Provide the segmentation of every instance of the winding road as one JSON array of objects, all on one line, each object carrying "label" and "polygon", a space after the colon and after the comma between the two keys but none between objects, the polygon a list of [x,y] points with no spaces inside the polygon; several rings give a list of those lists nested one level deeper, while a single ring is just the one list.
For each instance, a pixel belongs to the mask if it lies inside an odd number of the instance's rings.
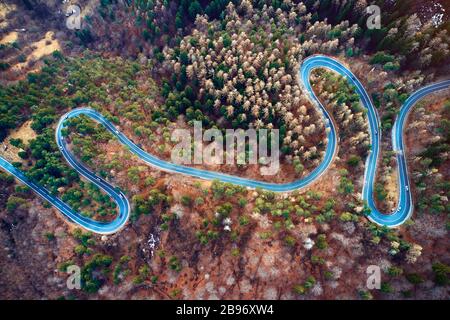
[{"label": "winding road", "polygon": [[398,165],[399,203],[395,212],[388,214],[378,211],[375,205],[373,195],[377,163],[380,153],[380,123],[377,111],[364,87],[351,71],[335,59],[326,56],[316,55],[306,59],[300,67],[299,74],[301,84],[324,117],[328,141],[324,158],[320,165],[307,176],[294,182],[283,184],[276,184],[252,180],[235,176],[178,165],[160,159],[144,151],[122,133],[109,121],[96,111],[88,108],[74,109],[61,118],[56,129],[56,141],[65,159],[77,172],[96,185],[114,199],[118,206],[119,213],[115,220],[108,222],[100,222],[84,216],[72,209],[60,199],[50,194],[46,189],[27,178],[25,174],[15,167],[4,158],[0,157],[0,167],[26,185],[56,208],[72,222],[90,231],[100,234],[110,234],[120,231],[126,224],[130,215],[130,205],[126,196],[119,190],[101,178],[97,176],[79,161],[68,149],[62,133],[67,119],[84,115],[101,124],[134,154],[149,165],[168,172],[179,173],[198,178],[210,180],[217,179],[221,181],[251,188],[259,188],[276,192],[288,192],[303,188],[311,184],[327,171],[333,160],[337,149],[337,140],[336,129],[330,115],[314,93],[309,80],[312,70],[319,68],[325,68],[336,72],[347,78],[350,83],[354,85],[363,105],[367,110],[372,145],[366,163],[362,197],[372,211],[368,218],[374,223],[390,227],[395,227],[404,223],[411,215],[413,211],[413,206],[409,183],[407,165],[404,152],[403,130],[409,113],[413,106],[422,98],[432,93],[450,88],[450,80],[443,81],[423,88],[412,94],[403,105],[394,125],[392,132],[393,148],[396,153]]}]

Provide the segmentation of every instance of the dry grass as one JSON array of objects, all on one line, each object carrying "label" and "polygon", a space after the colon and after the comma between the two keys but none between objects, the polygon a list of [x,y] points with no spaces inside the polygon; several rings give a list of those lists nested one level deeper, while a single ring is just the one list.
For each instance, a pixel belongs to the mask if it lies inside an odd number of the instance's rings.
[{"label": "dry grass", "polygon": [[385,190],[387,191],[388,197],[390,204],[390,208],[393,209],[398,202],[398,183],[397,176],[398,174],[397,167],[394,167],[390,175],[386,177]]},{"label": "dry grass", "polygon": [[28,46],[34,50],[27,57],[25,62],[19,63],[13,66],[13,69],[20,70],[24,69],[28,67],[32,61],[37,61],[43,57],[51,54],[57,50],[61,50],[60,44],[59,44],[58,40],[54,39],[54,31],[48,31],[44,38]]},{"label": "dry grass", "polygon": [[9,23],[7,19],[6,18],[9,12],[16,10],[16,5],[12,4],[10,4],[0,3],[0,29],[4,29],[8,27]]},{"label": "dry grass", "polygon": [[0,40],[0,44],[5,44],[12,43],[16,41],[17,41],[18,37],[18,32],[14,31],[9,33]]},{"label": "dry grass", "polygon": [[[13,131],[5,141],[0,149],[0,155],[11,161],[18,162],[22,160],[18,155],[18,153],[21,149],[11,145],[9,141],[12,139],[21,139],[25,145],[31,140],[36,138],[36,133],[31,127],[31,121],[27,121],[19,128]],[[5,151],[4,146],[8,147]]]},{"label": "dry grass", "polygon": [[28,120],[30,121],[25,122],[22,126],[14,131],[10,134],[10,139],[22,139],[22,141],[26,144],[31,140],[36,138],[36,134],[34,130],[31,127],[31,120]]}]

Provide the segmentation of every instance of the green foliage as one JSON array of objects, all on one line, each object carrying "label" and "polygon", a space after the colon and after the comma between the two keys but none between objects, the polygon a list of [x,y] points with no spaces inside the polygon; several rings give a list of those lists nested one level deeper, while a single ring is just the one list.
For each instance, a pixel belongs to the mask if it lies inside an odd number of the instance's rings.
[{"label": "green foliage", "polygon": [[142,213],[147,215],[151,213],[155,207],[160,205],[164,209],[168,204],[169,200],[167,196],[158,189],[151,189],[147,198],[142,195],[137,195],[133,196],[132,200],[134,211],[132,217],[132,221],[136,221]]},{"label": "green foliage", "polygon": [[400,64],[397,62],[387,62],[383,67],[384,70],[387,71],[396,71],[400,69]]},{"label": "green foliage", "polygon": [[76,35],[80,40],[83,45],[88,46],[88,44],[94,41],[94,38],[90,30],[91,29],[84,29],[80,30],[77,30],[75,33]]},{"label": "green foliage", "polygon": [[300,295],[304,295],[307,291],[305,287],[303,285],[297,284],[298,285],[294,285],[293,290],[294,293]]},{"label": "green foliage", "polygon": [[139,268],[138,272],[139,272],[138,276],[134,278],[133,283],[133,284],[137,285],[141,284],[145,281],[147,280],[150,271],[148,266],[147,265],[143,265]]},{"label": "green foliage", "polygon": [[231,251],[231,255],[234,257],[238,257],[240,255],[240,251],[239,248],[233,248]]},{"label": "green foliage", "polygon": [[339,192],[347,195],[350,194],[354,193],[354,186],[352,181],[347,176],[348,172],[342,169],[340,183],[339,182],[338,190]]},{"label": "green foliage", "polygon": [[350,156],[347,162],[347,164],[351,167],[357,167],[361,161],[361,157],[360,157],[357,155],[354,155]]},{"label": "green foliage", "polygon": [[419,274],[415,273],[410,273],[405,275],[406,279],[412,284],[414,285],[418,285],[424,282],[424,279]]},{"label": "green foliage", "polygon": [[78,155],[82,162],[92,165],[92,161],[100,152],[98,145],[100,143],[105,143],[112,139],[112,135],[103,127],[85,116],[79,116],[81,117],[72,118],[66,121],[65,123],[68,129],[71,134],[71,138],[74,146],[73,152]]},{"label": "green foliage", "polygon": [[74,262],[71,260],[67,261],[66,261],[58,265],[58,270],[61,272],[67,272],[67,268],[72,265],[74,265]]},{"label": "green foliage", "polygon": [[9,140],[10,144],[18,148],[24,148],[24,145],[22,139],[18,138],[19,139],[16,139],[13,138]]},{"label": "green foliage", "polygon": [[381,289],[380,287],[381,292],[388,294],[394,293],[395,291],[391,284],[390,284],[387,282],[382,282],[381,285]]},{"label": "green foliage", "polygon": [[54,234],[55,233],[48,232],[47,231],[44,235],[47,240],[50,241],[54,240],[56,238]]},{"label": "green foliage", "polygon": [[284,238],[284,242],[285,242],[287,246],[292,247],[294,247],[296,243],[296,239],[293,237],[289,235]]},{"label": "green foliage", "polygon": [[181,289],[177,288],[175,289],[174,289],[169,293],[172,298],[174,299],[178,297],[181,293]]},{"label": "green foliage", "polygon": [[354,221],[354,222],[358,221],[358,217],[357,216],[352,214],[348,212],[343,212],[340,217],[340,220],[343,222],[347,222]]},{"label": "green foliage", "polygon": [[222,216],[220,217],[225,217],[229,216],[232,210],[233,210],[233,206],[231,203],[227,202],[217,207],[216,208],[216,212],[220,214]]},{"label": "green foliage", "polygon": [[223,183],[217,180],[214,180],[211,186],[211,190],[215,199],[224,199],[222,198],[228,199],[233,198],[236,194],[245,192],[245,188],[243,187],[225,183]]},{"label": "green foliage", "polygon": [[7,184],[5,185],[10,185],[14,183],[14,177],[8,174],[1,172],[0,173],[0,182]]},{"label": "green foliage", "polygon": [[80,256],[86,255],[90,255],[94,251],[89,247],[95,245],[95,241],[92,237],[92,233],[88,232],[84,232],[80,229],[78,228],[74,230],[73,234],[74,238],[78,240],[79,244],[74,249],[75,253]]},{"label": "green foliage", "polygon": [[248,216],[244,215],[243,215],[239,217],[239,224],[242,226],[248,225],[250,222],[250,218]]},{"label": "green foliage", "polygon": [[440,123],[438,130],[443,138],[439,141],[428,145],[425,151],[419,155],[423,158],[430,159],[426,166],[433,167],[438,167],[442,165],[446,159],[445,155],[450,151],[450,101],[447,101],[444,107],[443,119]]},{"label": "green foliage", "polygon": [[17,196],[11,195],[8,199],[6,205],[6,207],[9,213],[13,213],[18,208],[27,204],[27,200]]},{"label": "green foliage", "polygon": [[328,248],[328,243],[326,239],[326,235],[324,234],[320,234],[319,236],[318,234],[316,241],[316,245],[318,249],[323,250],[327,248]]},{"label": "green foliage", "polygon": [[192,206],[193,202],[192,198],[188,195],[183,195],[181,198],[181,203],[183,206],[190,207]]},{"label": "green foliage", "polygon": [[374,192],[375,190],[376,199],[379,201],[384,201],[387,197],[388,193],[385,189],[383,185],[380,183],[376,183]]},{"label": "green foliage", "polygon": [[312,276],[308,276],[308,277],[303,284],[300,284],[294,285],[293,290],[294,293],[299,295],[303,295],[309,292],[309,291],[316,283],[316,279]]},{"label": "green foliage", "polygon": [[113,260],[111,256],[99,254],[96,254],[85,264],[81,270],[82,289],[88,293],[96,293],[103,284],[109,271],[108,267],[110,266]]},{"label": "green foliage", "polygon": [[387,272],[389,276],[393,277],[397,277],[403,274],[403,269],[399,267],[392,266],[388,268]]},{"label": "green foliage", "polygon": [[169,265],[170,269],[176,271],[176,272],[180,272],[182,268],[179,259],[175,256],[171,256],[169,260]]},{"label": "green foliage", "polygon": [[362,290],[361,289],[358,293],[361,299],[364,300],[372,300],[373,298],[372,294],[368,291]]},{"label": "green foliage", "polygon": [[0,71],[4,71],[8,70],[11,66],[8,62],[4,61],[0,61]]},{"label": "green foliage", "polygon": [[306,289],[310,289],[316,284],[316,280],[313,276],[309,276],[306,280],[304,284],[304,285]]},{"label": "green foliage", "polygon": [[[40,124],[33,124],[37,129],[41,129],[50,123],[54,113],[52,110],[54,102],[58,100],[60,92],[55,85],[57,79],[56,75],[61,66],[60,61],[54,60],[48,60],[47,65],[43,67],[40,73],[35,73],[29,74],[26,80],[20,81],[14,85],[6,86],[0,86],[0,101],[3,101],[0,105],[0,142],[4,140],[10,129],[17,128],[26,121],[33,110],[41,117]],[[44,106],[44,100],[46,104],[50,102],[50,106]],[[37,105],[42,103],[41,108],[37,109]]]},{"label": "green foliage", "polygon": [[391,55],[387,54],[383,52],[378,52],[371,58],[370,63],[371,64],[381,64],[392,63],[395,61],[395,57]]},{"label": "green foliage", "polygon": [[204,204],[205,202],[204,198],[202,197],[197,197],[194,202],[196,206],[200,206]]},{"label": "green foliage", "polygon": [[437,285],[442,286],[446,286],[450,283],[449,279],[450,271],[450,266],[447,265],[439,262],[432,264],[432,270],[434,274],[434,281]]},{"label": "green foliage", "polygon": [[317,256],[313,255],[311,258],[311,262],[316,265],[324,265],[326,263],[325,259],[319,256]]},{"label": "green foliage", "polygon": [[244,208],[247,204],[248,203],[247,199],[246,199],[242,197],[240,199],[239,197],[238,203],[239,207]]},{"label": "green foliage", "polygon": [[[123,83],[133,84],[132,78],[136,72],[133,64],[117,59],[113,61],[97,57],[86,51],[81,57],[66,59],[57,53],[45,60],[45,64],[40,72],[29,74],[26,79],[8,87],[0,87],[0,140],[8,134],[9,128],[19,127],[25,120],[32,119],[31,127],[39,134],[36,139],[30,141],[28,146],[24,146],[21,141],[12,139],[11,143],[25,150],[19,152],[20,157],[27,160],[26,175],[36,183],[44,186],[54,195],[58,195],[70,202],[73,209],[81,209],[94,203],[80,194],[78,190],[83,189],[78,174],[65,162],[55,142],[53,126],[56,120],[64,111],[85,103],[96,109],[102,109],[98,106],[110,103],[107,90],[115,88],[119,88],[125,95],[130,96],[128,91],[130,86],[124,88]],[[109,136],[104,129],[82,118],[71,119],[65,135],[73,131],[74,152],[85,162],[89,162],[98,152],[96,148],[97,144],[108,140]],[[105,199],[105,195],[92,189],[92,194],[99,202],[98,212],[100,216],[114,212],[115,203]],[[135,115],[124,108],[127,114]]]},{"label": "green foliage", "polygon": [[301,162],[300,159],[296,158],[293,161],[293,165],[296,173],[299,174],[303,173],[304,167]]}]

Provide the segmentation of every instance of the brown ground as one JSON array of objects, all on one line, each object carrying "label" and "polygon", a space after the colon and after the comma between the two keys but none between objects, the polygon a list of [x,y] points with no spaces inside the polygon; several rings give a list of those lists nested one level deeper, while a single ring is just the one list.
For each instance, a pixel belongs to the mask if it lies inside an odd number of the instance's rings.
[{"label": "brown ground", "polygon": [[8,139],[5,140],[0,149],[0,155],[11,161],[16,162],[22,161],[18,155],[18,152],[22,150],[10,144],[9,141],[12,139],[22,139],[25,145],[31,140],[36,137],[36,133],[31,127],[32,120],[26,122],[19,128],[11,132]]}]

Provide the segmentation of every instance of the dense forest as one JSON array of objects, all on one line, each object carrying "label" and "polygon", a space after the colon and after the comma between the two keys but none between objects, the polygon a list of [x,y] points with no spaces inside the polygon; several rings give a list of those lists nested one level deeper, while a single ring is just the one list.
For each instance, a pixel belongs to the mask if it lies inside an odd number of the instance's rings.
[{"label": "dense forest", "polygon": [[[312,0],[192,0],[115,0],[81,1],[83,16],[81,30],[65,29],[65,6],[56,11],[51,0],[24,0],[9,6],[8,24],[1,36],[18,33],[16,41],[0,43],[0,155],[84,216],[107,222],[117,217],[117,205],[96,185],[87,181],[65,161],[55,141],[55,126],[64,113],[83,106],[97,110],[144,150],[167,161],[175,144],[171,134],[178,128],[192,129],[194,121],[200,121],[205,129],[279,129],[283,171],[278,176],[266,178],[269,182],[290,182],[306,176],[322,162],[328,142],[324,119],[301,86],[298,71],[303,59],[319,53],[336,58],[354,72],[367,89],[380,117],[381,148],[374,197],[381,211],[395,211],[398,195],[396,154],[392,150],[391,131],[401,107],[414,90],[448,76],[450,61],[450,23],[441,6],[431,13],[425,1]],[[332,167],[313,186],[290,193],[275,193],[259,189],[253,190],[216,181],[209,182],[159,171],[143,163],[101,126],[85,117],[67,120],[63,135],[71,152],[99,176],[125,193],[131,204],[131,221],[116,235],[96,235],[74,227],[52,211],[51,207],[6,173],[0,173],[0,242],[5,249],[0,255],[0,286],[9,289],[0,295],[8,298],[45,296],[51,299],[131,299],[400,299],[417,298],[448,299],[449,265],[447,238],[450,226],[449,201],[450,104],[447,91],[420,102],[411,113],[404,133],[415,208],[413,217],[399,229],[383,228],[367,220],[370,210],[361,198],[366,159],[372,149],[366,112],[355,89],[345,78],[324,69],[316,69],[309,77],[315,93],[330,113],[336,126],[339,144]],[[379,291],[365,288],[367,265],[380,265],[383,280]],[[263,181],[252,166],[213,168],[198,167]],[[65,279],[70,265],[81,267],[82,291],[65,289]],[[366,7],[376,3],[382,11],[382,29],[368,29]],[[59,42],[58,50],[39,58],[30,58],[39,40]],[[29,272],[34,269],[45,280],[50,272],[55,278],[46,282],[24,280],[15,275]]]}]

